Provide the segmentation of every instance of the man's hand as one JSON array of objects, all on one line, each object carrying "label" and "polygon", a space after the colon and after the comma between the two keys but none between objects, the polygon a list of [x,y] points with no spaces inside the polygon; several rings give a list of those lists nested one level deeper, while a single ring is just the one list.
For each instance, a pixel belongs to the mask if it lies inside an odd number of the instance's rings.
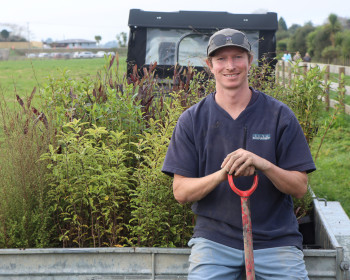
[{"label": "man's hand", "polygon": [[244,176],[249,176],[253,175],[256,169],[263,171],[267,169],[270,163],[266,160],[246,150],[242,149],[239,149],[227,155],[222,164],[221,168],[225,169],[227,173],[231,174],[235,177]]}]

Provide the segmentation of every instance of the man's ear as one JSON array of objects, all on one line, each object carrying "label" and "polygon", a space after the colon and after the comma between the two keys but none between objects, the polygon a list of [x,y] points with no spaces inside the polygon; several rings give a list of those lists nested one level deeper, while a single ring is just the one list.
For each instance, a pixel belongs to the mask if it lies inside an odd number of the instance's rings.
[{"label": "man's ear", "polygon": [[212,71],[212,60],[207,58],[206,61],[207,66],[209,67],[210,71]]},{"label": "man's ear", "polygon": [[253,54],[251,54],[250,57],[249,66],[249,70],[251,68],[253,60]]}]

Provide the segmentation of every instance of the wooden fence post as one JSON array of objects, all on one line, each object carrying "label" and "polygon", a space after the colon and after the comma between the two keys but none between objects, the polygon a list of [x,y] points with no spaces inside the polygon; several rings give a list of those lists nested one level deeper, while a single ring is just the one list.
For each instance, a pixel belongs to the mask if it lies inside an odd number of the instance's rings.
[{"label": "wooden fence post", "polygon": [[325,71],[325,97],[326,107],[326,111],[329,111],[330,105],[330,101],[329,92],[330,86],[329,88],[328,82],[330,78],[330,67],[331,66],[327,65]]},{"label": "wooden fence post", "polygon": [[282,61],[282,85],[285,86],[285,61]]},{"label": "wooden fence post", "polygon": [[275,73],[275,83],[278,84],[279,84],[279,78],[280,74],[279,71],[280,71],[279,67],[280,69],[279,64],[280,66],[279,60],[276,64]]},{"label": "wooden fence post", "polygon": [[339,86],[338,91],[339,89],[339,103],[341,107],[341,110],[345,113],[345,84],[344,78],[341,77],[345,75],[345,67],[339,67]]},{"label": "wooden fence post", "polygon": [[291,69],[291,65],[292,64],[288,63],[288,84],[289,88],[291,86],[292,76]]},{"label": "wooden fence post", "polygon": [[303,69],[303,73],[306,77],[308,69],[308,65],[306,63],[302,65]]}]

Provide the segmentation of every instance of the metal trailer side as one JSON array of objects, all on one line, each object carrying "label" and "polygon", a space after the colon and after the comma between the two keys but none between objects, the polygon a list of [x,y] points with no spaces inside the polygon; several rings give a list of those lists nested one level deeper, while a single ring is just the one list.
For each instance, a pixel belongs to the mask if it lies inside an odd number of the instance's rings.
[{"label": "metal trailer side", "polygon": [[[173,248],[80,248],[76,249],[0,249],[0,279],[15,280],[56,280],[129,279],[187,279],[188,259],[191,249]],[[316,243],[323,249],[305,249],[304,253],[306,265],[310,280],[348,280],[347,270],[350,264],[344,259],[344,248],[340,245],[329,227],[325,216],[320,209],[320,202],[314,199],[314,215]]]},{"label": "metal trailer side", "polygon": [[[315,242],[315,243],[323,249],[304,250],[306,265],[310,279],[326,279],[349,280],[349,260],[345,258],[344,247],[340,245],[337,239],[333,233],[332,229],[329,225],[330,219],[333,219],[333,217],[326,216],[323,210],[324,207],[327,207],[327,201],[321,202],[316,199],[313,200],[314,209]],[[337,213],[340,215],[343,213]]]}]

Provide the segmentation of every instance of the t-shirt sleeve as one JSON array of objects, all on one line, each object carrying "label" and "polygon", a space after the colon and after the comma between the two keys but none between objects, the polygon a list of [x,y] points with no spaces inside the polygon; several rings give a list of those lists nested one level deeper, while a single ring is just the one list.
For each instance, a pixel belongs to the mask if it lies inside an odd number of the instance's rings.
[{"label": "t-shirt sleeve", "polygon": [[317,169],[316,168],[309,147],[302,129],[297,119],[293,113],[292,115],[286,122],[280,132],[277,145],[277,165],[282,168],[287,170],[300,171],[304,171],[309,173]]},{"label": "t-shirt sleeve", "polygon": [[190,113],[185,111],[180,117],[175,128],[173,132],[165,158],[163,165],[162,170],[165,174],[172,176],[175,174],[181,175],[187,177],[198,177],[198,155],[195,146],[195,141],[193,131],[193,125]]}]

